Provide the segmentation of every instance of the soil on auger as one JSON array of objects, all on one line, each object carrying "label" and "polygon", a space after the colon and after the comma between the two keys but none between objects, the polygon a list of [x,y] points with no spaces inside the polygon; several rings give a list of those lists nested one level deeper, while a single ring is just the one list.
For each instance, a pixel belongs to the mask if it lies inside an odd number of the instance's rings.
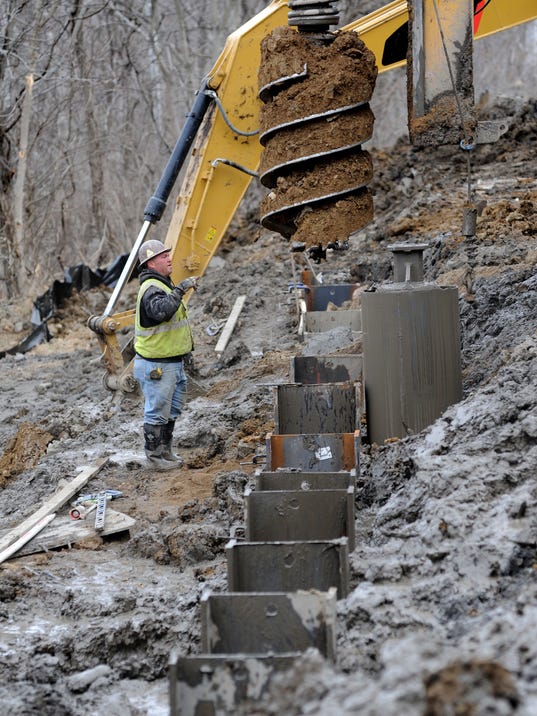
[{"label": "soil on auger", "polygon": [[308,247],[325,245],[329,242],[345,242],[351,233],[364,227],[373,219],[373,201],[368,185],[372,177],[370,157],[360,146],[371,137],[374,118],[368,104],[375,85],[377,70],[374,57],[355,32],[341,32],[334,35],[321,35],[298,33],[288,27],[279,27],[263,41],[259,79],[260,92],[264,103],[260,115],[261,142],[264,146],[261,162],[261,182],[271,190],[261,204],[262,224]]}]

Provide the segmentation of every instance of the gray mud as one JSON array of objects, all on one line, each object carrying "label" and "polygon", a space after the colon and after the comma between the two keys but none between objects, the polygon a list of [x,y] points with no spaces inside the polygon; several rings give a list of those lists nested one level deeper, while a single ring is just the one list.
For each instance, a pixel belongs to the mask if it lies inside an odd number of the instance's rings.
[{"label": "gray mud", "polygon": [[[364,288],[389,278],[391,261],[387,246],[398,241],[427,241],[425,278],[459,288],[465,397],[422,433],[385,445],[364,445],[357,503],[357,548],[351,556],[351,594],[339,603],[337,666],[330,666],[314,654],[305,654],[292,671],[277,678],[265,702],[241,709],[244,714],[361,714],[389,716],[456,713],[530,716],[537,713],[537,580],[537,531],[535,467],[537,463],[537,248],[536,115],[534,102],[520,111],[509,134],[494,146],[474,150],[474,183],[481,207],[476,238],[465,239],[460,232],[465,194],[465,160],[454,149],[415,150],[400,142],[390,155],[374,153],[376,221],[350,241],[351,247],[316,268],[327,283],[358,281]],[[75,296],[50,324],[57,337],[25,355],[9,356],[1,360],[3,404],[0,420],[0,519],[3,529],[18,525],[63,482],[100,457],[110,462],[88,483],[88,489],[119,488],[125,495],[113,506],[137,520],[129,535],[95,539],[63,549],[11,559],[0,566],[0,696],[4,712],[14,716],[95,714],[141,716],[167,714],[167,660],[172,648],[184,655],[199,654],[199,600],[203,589],[226,590],[225,542],[243,522],[242,491],[254,476],[253,456],[264,451],[264,437],[273,425],[273,384],[289,381],[289,360],[294,354],[326,351],[326,340],[342,351],[350,339],[340,334],[303,345],[297,338],[294,297],[287,286],[293,280],[291,257],[286,241],[257,227],[258,192],[253,191],[190,305],[196,340],[189,404],[177,430],[177,446],[186,468],[163,475],[148,475],[143,466],[140,401],[136,395],[120,399],[103,388],[98,346],[84,325],[89,314],[104,310],[109,295],[105,289]],[[240,293],[248,297],[231,342],[220,359],[213,351],[217,340],[206,329],[225,320]],[[26,452],[33,430],[35,451]],[[13,324],[28,319],[13,314]],[[24,429],[25,441],[15,440]]]}]

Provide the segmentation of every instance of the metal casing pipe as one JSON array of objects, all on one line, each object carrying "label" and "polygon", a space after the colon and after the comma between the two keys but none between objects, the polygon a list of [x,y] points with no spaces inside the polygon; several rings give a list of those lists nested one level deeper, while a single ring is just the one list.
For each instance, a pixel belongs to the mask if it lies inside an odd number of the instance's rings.
[{"label": "metal casing pipe", "polygon": [[419,432],[437,419],[448,406],[462,399],[462,382],[460,348],[460,326],[457,288],[453,287],[441,287],[434,284],[406,282],[385,285],[373,292],[363,292],[362,297],[364,375],[369,441],[381,444],[387,439],[396,437],[400,438]]}]

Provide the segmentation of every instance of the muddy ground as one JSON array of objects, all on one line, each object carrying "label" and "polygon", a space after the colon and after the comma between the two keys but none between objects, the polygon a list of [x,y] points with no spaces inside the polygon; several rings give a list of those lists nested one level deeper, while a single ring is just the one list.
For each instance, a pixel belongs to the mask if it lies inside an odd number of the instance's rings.
[{"label": "muddy ground", "polygon": [[[537,103],[519,108],[499,108],[514,115],[511,131],[495,145],[478,147],[473,153],[473,182],[480,208],[476,238],[461,236],[462,211],[466,196],[466,158],[458,149],[413,149],[401,140],[389,153],[373,151],[376,220],[350,240],[350,248],[315,267],[326,283],[357,281],[365,288],[389,279],[392,264],[388,246],[396,241],[426,241],[425,278],[459,287],[464,397],[423,433],[383,446],[363,444],[356,518],[357,548],[351,556],[351,593],[338,603],[338,661],[335,667],[307,654],[292,671],[279,678],[265,702],[243,709],[248,714],[366,714],[382,716],[460,714],[530,715],[537,712],[537,528],[535,467],[537,463],[537,233]],[[189,305],[197,342],[188,405],[177,431],[177,446],[186,467],[166,474],[150,475],[143,465],[141,405],[137,396],[118,397],[104,389],[98,344],[85,325],[88,316],[103,311],[111,291],[101,288],[75,295],[49,324],[54,339],[24,355],[10,355],[0,361],[3,400],[0,422],[0,522],[4,529],[18,524],[83,467],[108,456],[108,463],[87,485],[92,492],[108,487],[124,492],[113,506],[137,520],[129,533],[83,541],[68,548],[11,559],[0,567],[0,696],[3,714],[157,716],[168,713],[166,672],[169,653],[199,654],[199,600],[203,590],[226,591],[225,543],[243,520],[242,491],[253,477],[252,457],[262,452],[273,418],[272,385],[289,380],[289,361],[292,355],[347,348],[351,337],[338,331],[306,344],[298,340],[294,297],[287,288],[301,262],[283,239],[258,227],[259,190],[253,191]],[[17,305],[1,318],[2,349],[15,344],[29,328],[30,306]],[[221,358],[214,353],[218,330],[241,294],[248,296],[237,327]]]}]

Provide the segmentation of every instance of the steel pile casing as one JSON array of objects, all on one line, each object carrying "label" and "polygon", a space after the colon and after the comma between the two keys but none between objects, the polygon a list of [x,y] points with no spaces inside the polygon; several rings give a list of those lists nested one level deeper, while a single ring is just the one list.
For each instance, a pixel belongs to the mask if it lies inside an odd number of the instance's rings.
[{"label": "steel pile casing", "polygon": [[449,406],[462,398],[462,383],[460,345],[460,324],[457,288],[441,287],[431,283],[407,282],[390,284],[362,294],[364,373],[367,418],[369,441],[379,444],[390,438],[400,438],[417,433],[428,426]]}]

